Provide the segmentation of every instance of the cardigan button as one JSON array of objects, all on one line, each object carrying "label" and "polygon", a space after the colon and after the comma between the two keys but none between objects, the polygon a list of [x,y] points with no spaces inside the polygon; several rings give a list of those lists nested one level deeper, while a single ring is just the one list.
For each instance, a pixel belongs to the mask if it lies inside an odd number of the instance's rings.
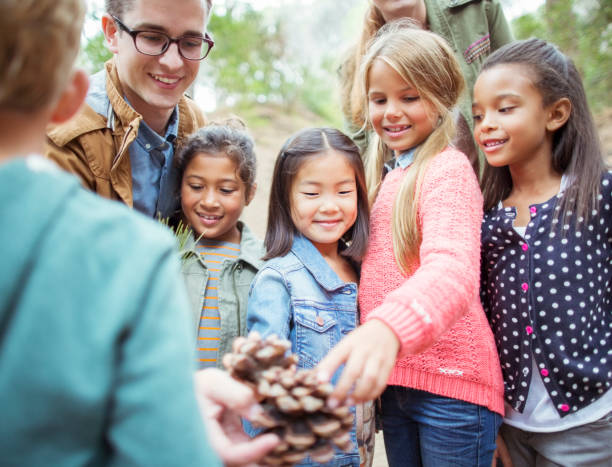
[{"label": "cardigan button", "polygon": [[542,368],[540,372],[542,376],[547,377],[549,374],[548,370],[544,368],[543,370]]},{"label": "cardigan button", "polygon": [[526,326],[526,332],[529,336],[530,335],[533,333],[533,330],[532,326]]},{"label": "cardigan button", "polygon": [[523,283],[522,285],[521,283],[521,287],[523,291],[527,291],[529,289],[529,285],[527,283]]},{"label": "cardigan button", "polygon": [[529,247],[528,246],[526,243],[523,243],[522,246],[521,245],[523,251],[527,251]]},{"label": "cardigan button", "polygon": [[565,412],[569,411],[570,408],[569,405],[565,404],[562,404],[560,407],[561,411]]},{"label": "cardigan button", "polygon": [[531,214],[534,215],[536,214],[537,210],[538,209],[534,206],[531,206],[530,209]]}]

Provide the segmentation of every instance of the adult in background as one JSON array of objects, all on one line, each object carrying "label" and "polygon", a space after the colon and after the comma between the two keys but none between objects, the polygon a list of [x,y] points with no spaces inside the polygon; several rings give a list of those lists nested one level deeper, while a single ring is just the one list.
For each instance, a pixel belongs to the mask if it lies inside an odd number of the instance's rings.
[{"label": "adult in background", "polygon": [[178,207],[173,192],[177,177],[171,175],[173,156],[188,135],[205,124],[204,115],[184,93],[196,78],[202,60],[206,57],[214,43],[205,31],[213,0],[106,0],[106,13],[102,16],[101,23],[108,47],[115,56],[106,63],[103,70],[92,76],[86,104],[78,116],[71,121],[51,128],[48,132],[46,155],[65,169],[79,176],[84,186],[107,198],[118,200],[149,216],[167,217]]},{"label": "adult in background", "polygon": [[250,441],[242,431],[237,413],[248,416],[258,409],[252,390],[215,368],[196,372],[194,394],[193,335],[189,325],[189,309],[172,236],[156,222],[82,189],[76,178],[39,156],[44,146],[46,125],[66,121],[80,108],[87,91],[88,79],[84,72],[73,69],[85,10],[83,0],[3,0],[0,4],[0,166],[0,402],[0,466],[207,466],[234,466],[254,462],[280,442],[273,434]]},{"label": "adult in background", "polygon": [[513,35],[504,14],[499,0],[372,0],[365,16],[361,37],[358,42],[350,48],[340,68],[341,96],[342,109],[348,131],[363,152],[367,147],[371,129],[364,128],[365,116],[365,101],[360,84],[358,72],[368,43],[382,26],[388,22],[402,18],[411,18],[417,27],[430,30],[444,38],[450,45],[459,61],[467,85],[468,93],[461,99],[456,117],[457,134],[454,144],[467,155],[478,174],[479,170],[479,158],[472,134],[473,126],[471,108],[472,89],[482,63],[492,51],[513,40]]}]

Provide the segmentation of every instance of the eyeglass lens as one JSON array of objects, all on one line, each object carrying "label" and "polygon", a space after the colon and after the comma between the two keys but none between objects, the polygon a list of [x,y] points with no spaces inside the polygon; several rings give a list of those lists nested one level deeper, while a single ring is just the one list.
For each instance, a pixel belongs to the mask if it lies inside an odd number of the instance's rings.
[{"label": "eyeglass lens", "polygon": [[[136,34],[135,41],[136,48],[142,53],[150,55],[159,55],[165,52],[168,47],[170,40],[167,35],[160,33],[145,31],[141,31]],[[202,38],[195,36],[189,36],[179,39],[178,44],[179,49],[183,57],[190,59],[199,60],[203,58],[208,54],[210,47],[209,43]]]}]

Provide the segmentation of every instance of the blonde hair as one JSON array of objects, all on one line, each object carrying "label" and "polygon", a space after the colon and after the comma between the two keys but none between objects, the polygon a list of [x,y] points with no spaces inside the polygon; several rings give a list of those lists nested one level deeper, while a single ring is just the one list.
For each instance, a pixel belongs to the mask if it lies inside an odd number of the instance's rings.
[{"label": "blonde hair", "polygon": [[360,74],[358,72],[367,49],[368,45],[379,29],[386,24],[386,22],[380,11],[375,5],[371,4],[366,12],[362,32],[358,43],[348,51],[347,55],[341,69],[342,76],[340,93],[341,93],[342,110],[345,116],[350,123],[357,127],[363,127],[366,110],[361,92],[362,88],[362,82]]},{"label": "blonde hair", "polygon": [[[403,20],[388,23],[382,27],[374,38],[367,51],[360,69],[362,104],[366,110],[368,104],[369,72],[375,60],[383,61],[397,72],[404,80],[415,88],[421,98],[432,105],[439,117],[433,131],[417,150],[413,164],[403,180],[395,200],[392,218],[392,227],[394,251],[396,261],[400,268],[406,272],[409,259],[417,257],[421,239],[418,222],[418,206],[420,187],[428,165],[432,159],[451,143],[455,130],[452,109],[458,101],[465,87],[464,79],[458,62],[452,50],[444,40],[436,34],[414,27],[414,23]],[[384,163],[392,157],[391,152],[377,136],[365,156],[366,176],[369,202],[373,203],[381,183]],[[365,124],[371,126],[367,115]]]},{"label": "blonde hair", "polygon": [[82,0],[1,0],[0,5],[0,67],[0,109],[9,111],[28,112],[36,111],[49,105],[61,92],[73,69],[73,63],[79,48],[79,40],[85,12],[85,7]]}]

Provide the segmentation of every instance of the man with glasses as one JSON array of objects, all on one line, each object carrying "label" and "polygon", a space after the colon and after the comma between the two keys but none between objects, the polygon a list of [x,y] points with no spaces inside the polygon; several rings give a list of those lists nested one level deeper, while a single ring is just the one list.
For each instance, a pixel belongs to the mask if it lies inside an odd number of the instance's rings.
[{"label": "man with glasses", "polygon": [[188,135],[206,123],[203,114],[184,93],[196,78],[201,61],[207,56],[214,44],[205,29],[213,0],[106,0],[106,11],[101,22],[107,44],[114,57],[105,64],[104,70],[92,76],[86,104],[78,115],[71,121],[48,129],[46,155],[65,169],[78,175],[86,187],[107,198],[119,200],[148,216],[165,218],[171,215],[178,206],[174,191],[178,182],[172,163],[173,156]]}]

